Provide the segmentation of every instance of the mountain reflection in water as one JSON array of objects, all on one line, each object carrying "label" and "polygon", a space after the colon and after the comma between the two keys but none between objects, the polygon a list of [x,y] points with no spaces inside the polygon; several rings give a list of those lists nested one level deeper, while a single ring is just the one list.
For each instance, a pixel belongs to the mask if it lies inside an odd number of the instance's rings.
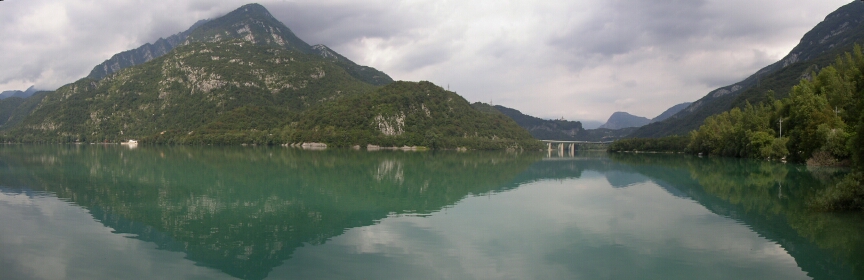
[{"label": "mountain reflection in water", "polygon": [[[287,277],[340,278],[330,274],[303,274],[313,271],[315,255],[325,253],[335,264],[345,252],[377,252],[377,248],[347,242],[351,240],[376,240],[388,234],[371,230],[396,227],[417,237],[426,236],[419,250],[447,256],[454,249],[432,233],[459,230],[451,226],[428,225],[442,219],[486,219],[490,222],[497,219],[479,214],[498,215],[502,221],[484,229],[483,223],[474,222],[477,228],[485,230],[490,242],[504,238],[505,232],[521,232],[533,222],[548,220],[565,213],[545,213],[529,207],[552,207],[541,202],[525,204],[533,196],[548,195],[566,197],[581,188],[596,188],[598,178],[612,188],[601,193],[619,199],[624,191],[674,204],[670,198],[693,201],[717,217],[714,223],[726,224],[722,219],[732,219],[783,249],[811,279],[862,279],[861,215],[813,213],[806,208],[806,201],[843,171],[809,170],[801,166],[742,160],[665,155],[578,153],[574,156],[550,157],[545,153],[441,152],[365,152],[345,150],[307,151],[279,148],[140,147],[134,150],[113,146],[4,146],[0,148],[0,191],[13,198],[27,197],[37,202],[51,195],[87,210],[91,216],[117,234],[154,244],[161,251],[182,253],[185,259],[237,278],[256,279]],[[559,243],[558,248],[532,260],[567,268],[554,274],[598,278],[652,278],[638,273],[632,274],[609,265],[622,260],[644,271],[681,269],[685,278],[693,278],[674,262],[656,263],[622,239],[623,244]],[[494,273],[446,273],[432,268],[403,265],[405,275],[427,278],[496,278]],[[609,239],[581,229],[564,234],[587,240]],[[494,197],[498,204],[477,208],[483,196]],[[704,256],[704,251],[677,251],[677,256]],[[613,206],[597,204],[594,211],[617,211]],[[554,275],[534,269],[521,276]],[[491,253],[509,247],[499,243],[486,249]],[[604,200],[603,195],[583,202],[582,207]],[[665,194],[651,192],[649,186],[658,186]],[[556,182],[570,187],[559,189],[548,184]],[[543,246],[542,240],[534,240],[530,248]],[[662,257],[667,253],[655,252],[647,256]],[[384,243],[400,238],[393,236],[379,241]],[[497,278],[520,278],[506,273]],[[482,233],[464,232],[465,238]],[[360,269],[344,273],[360,275]],[[513,206],[502,206],[512,200]]]}]

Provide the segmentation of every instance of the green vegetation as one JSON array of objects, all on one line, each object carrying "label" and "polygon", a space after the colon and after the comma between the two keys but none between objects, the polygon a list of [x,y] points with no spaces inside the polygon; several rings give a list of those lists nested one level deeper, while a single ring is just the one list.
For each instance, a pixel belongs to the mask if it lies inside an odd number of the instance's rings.
[{"label": "green vegetation", "polygon": [[659,152],[663,153],[668,152],[683,152],[690,141],[690,138],[683,136],[670,136],[656,139],[646,138],[633,138],[617,140],[609,145],[607,151],[612,152],[627,152],[631,151],[638,152]]},{"label": "green vegetation", "polygon": [[[690,152],[728,156],[756,158],[781,158],[787,156],[791,162],[807,162],[811,165],[839,164],[847,160],[861,148],[855,145],[855,141],[859,138],[854,131],[860,131],[862,125],[860,112],[864,107],[862,100],[864,93],[864,77],[860,76],[864,68],[864,55],[860,47],[856,46],[853,52],[838,58],[833,66],[826,67],[810,80],[801,80],[799,84],[792,89],[789,97],[774,102],[770,101],[757,106],[747,104],[744,110],[736,109],[709,118],[697,131],[691,132]],[[781,120],[783,136],[780,136]]]},{"label": "green vegetation", "polygon": [[298,120],[284,130],[290,143],[305,142],[323,142],[337,146],[347,146],[372,144],[382,146],[425,146],[433,149],[465,147],[473,149],[540,148],[539,142],[533,139],[530,134],[505,115],[496,112],[476,110],[461,96],[428,82],[396,82],[368,94],[343,98],[303,113]]},{"label": "green vegetation", "polygon": [[194,131],[174,130],[144,138],[143,142],[170,144],[257,144],[266,145],[320,142],[332,147],[344,147],[374,145],[385,147],[420,146],[432,149],[447,149],[464,148],[484,150],[501,149],[539,149],[542,145],[506,116],[496,112],[483,112],[472,108],[466,100],[429,82],[396,82],[369,93],[339,98],[298,113],[274,107],[242,107],[227,113]]},{"label": "green vegetation", "polygon": [[748,104],[743,110],[736,108],[715,116],[709,117],[701,127],[690,134],[690,142],[686,147],[689,152],[707,155],[718,155],[732,157],[767,158],[780,159],[789,154],[786,145],[788,138],[779,138],[776,131],[772,129],[771,123],[778,118],[774,117],[773,108],[766,106],[752,106]]},{"label": "green vegetation", "polygon": [[[217,129],[226,125],[225,121],[233,122],[232,127],[261,130],[261,125],[245,122],[257,118],[273,118],[265,113],[252,118],[229,119],[233,111],[244,107],[271,108],[262,110],[286,115],[285,111],[298,112],[341,96],[362,94],[376,88],[352,77],[339,67],[316,56],[282,49],[251,45],[241,41],[234,40],[214,43],[194,43],[179,47],[167,55],[141,65],[123,70],[100,81],[85,78],[47,94],[19,125],[12,128],[5,135],[7,140],[18,142],[119,142],[126,139],[139,139],[164,132],[180,131],[188,133],[203,129]],[[282,124],[269,119],[272,124]]]},{"label": "green vegetation", "polygon": [[479,102],[472,104],[475,108],[490,112],[499,112],[511,118],[520,126],[529,131],[534,138],[544,140],[576,140],[575,136],[584,130],[581,123],[577,121],[557,120],[548,120],[526,115],[515,109],[510,108],[498,105],[491,105]]}]

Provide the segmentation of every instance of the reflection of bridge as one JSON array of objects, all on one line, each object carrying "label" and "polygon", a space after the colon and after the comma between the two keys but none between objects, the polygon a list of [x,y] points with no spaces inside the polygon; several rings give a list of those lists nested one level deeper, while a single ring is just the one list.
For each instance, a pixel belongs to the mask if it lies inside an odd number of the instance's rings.
[{"label": "reflection of bridge", "polygon": [[[574,156],[577,144],[608,144],[613,142],[611,141],[604,141],[606,142],[598,141],[574,141],[552,140],[539,140],[547,144],[547,150],[550,154],[554,150],[558,150],[559,155],[563,155],[565,150],[568,151],[570,156]],[[557,149],[553,149],[553,144],[557,144]]]}]

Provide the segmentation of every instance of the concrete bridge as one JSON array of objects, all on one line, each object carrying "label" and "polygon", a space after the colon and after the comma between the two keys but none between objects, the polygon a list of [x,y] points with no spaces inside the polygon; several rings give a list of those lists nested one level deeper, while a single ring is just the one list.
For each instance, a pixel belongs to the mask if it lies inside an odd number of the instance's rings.
[{"label": "concrete bridge", "polygon": [[[551,154],[552,151],[557,150],[560,155],[563,155],[565,150],[569,152],[570,156],[573,156],[575,152],[577,144],[608,144],[613,142],[611,141],[575,141],[553,140],[539,140],[542,142],[546,143],[548,152]],[[553,144],[557,145],[553,150]]]}]

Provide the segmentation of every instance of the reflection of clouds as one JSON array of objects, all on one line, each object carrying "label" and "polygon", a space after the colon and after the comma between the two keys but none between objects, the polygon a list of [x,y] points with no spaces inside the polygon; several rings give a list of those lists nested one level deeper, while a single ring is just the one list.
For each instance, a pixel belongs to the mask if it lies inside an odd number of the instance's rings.
[{"label": "reflection of clouds", "polygon": [[180,253],[157,250],[154,244],[112,233],[112,229],[105,227],[97,222],[83,209],[53,197],[36,197],[25,194],[8,193],[0,189],[0,225],[13,225],[0,227],[0,278],[7,279],[126,279],[132,277],[138,277],[142,279],[178,279],[201,278],[212,279],[229,278],[217,271],[197,266]]},{"label": "reflection of clouds", "polygon": [[620,188],[628,187],[630,186],[648,181],[649,179],[643,175],[635,172],[608,171],[604,173],[607,180],[613,187]]},{"label": "reflection of clouds", "polygon": [[[452,207],[427,217],[396,216],[385,219],[376,225],[352,229],[321,246],[300,248],[284,266],[275,269],[270,278],[326,278],[411,279],[601,279],[677,278],[724,279],[808,279],[788,253],[777,244],[760,236],[745,225],[712,213],[694,201],[671,196],[659,186],[649,181],[633,184],[629,188],[617,189],[612,187],[604,174],[586,171],[580,180],[550,180],[531,183],[511,191],[491,196],[469,197]],[[358,262],[369,266],[357,266]]]}]

